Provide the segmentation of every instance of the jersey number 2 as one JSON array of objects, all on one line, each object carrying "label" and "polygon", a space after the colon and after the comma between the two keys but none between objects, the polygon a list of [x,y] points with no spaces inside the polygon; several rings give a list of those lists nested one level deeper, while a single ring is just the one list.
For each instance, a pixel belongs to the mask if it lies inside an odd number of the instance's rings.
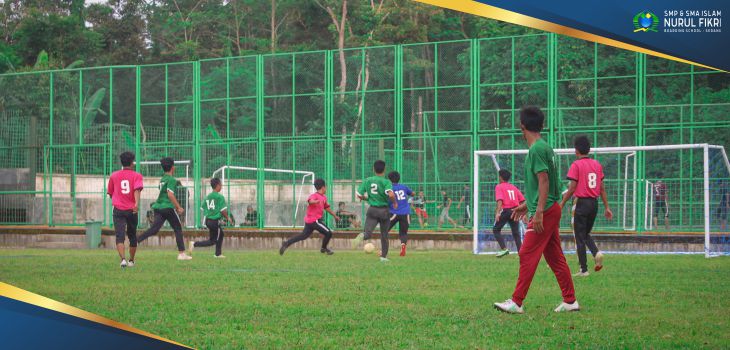
[{"label": "jersey number 2", "polygon": [[377,194],[378,192],[378,185],[376,184],[371,184],[371,188],[370,192],[373,194]]}]

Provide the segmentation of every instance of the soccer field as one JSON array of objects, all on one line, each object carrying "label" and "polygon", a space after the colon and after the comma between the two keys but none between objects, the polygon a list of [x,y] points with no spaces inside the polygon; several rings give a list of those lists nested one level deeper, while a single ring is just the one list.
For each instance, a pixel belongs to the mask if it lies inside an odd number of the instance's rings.
[{"label": "soccer field", "polygon": [[[136,268],[120,269],[114,251],[0,249],[0,280],[51,298],[197,348],[205,349],[278,348],[458,348],[481,349],[525,347],[562,348],[724,348],[730,346],[730,258],[705,259],[701,256],[607,256],[605,270],[574,282],[582,312],[561,314],[551,312],[561,301],[558,285],[543,260],[525,303],[526,315],[509,315],[496,312],[491,303],[509,298],[516,280],[518,260],[514,254],[502,259],[454,251],[410,252],[406,258],[394,256],[389,264],[381,264],[375,256],[356,252],[337,252],[333,257],[291,248],[283,257],[272,251],[226,251],[227,259],[214,259],[211,251],[197,250],[193,261],[177,261],[173,250],[139,250]],[[575,269],[575,255],[568,255],[568,262]]]}]

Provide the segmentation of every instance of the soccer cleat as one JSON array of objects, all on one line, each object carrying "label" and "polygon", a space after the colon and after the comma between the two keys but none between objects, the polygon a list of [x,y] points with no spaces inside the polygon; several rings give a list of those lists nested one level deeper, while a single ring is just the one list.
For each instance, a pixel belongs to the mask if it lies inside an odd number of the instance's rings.
[{"label": "soccer cleat", "polygon": [[184,253],[180,253],[177,258],[177,260],[192,260],[192,257]]},{"label": "soccer cleat", "polygon": [[554,312],[567,312],[580,311],[580,307],[577,301],[576,299],[576,301],[571,304],[570,304],[563,302],[555,309],[554,308]]},{"label": "soccer cleat", "polygon": [[128,265],[128,263],[126,259],[122,259],[120,265],[121,268],[126,268]]},{"label": "soccer cleat", "polygon": [[356,249],[360,243],[364,240],[364,233],[361,233],[357,235],[351,242],[352,249]]},{"label": "soccer cleat", "polygon": [[192,254],[194,249],[195,243],[194,241],[191,241],[189,245],[189,247],[188,251],[191,256]]},{"label": "soccer cleat", "polygon": [[401,245],[400,256],[403,257],[406,255],[406,244],[404,243],[402,244]]},{"label": "soccer cleat", "polygon": [[279,250],[279,254],[282,255],[283,255],[286,250],[288,247],[288,245],[284,242],[283,242]]},{"label": "soccer cleat", "polygon": [[133,260],[129,260],[127,264],[127,267],[134,267],[135,265],[134,261]]},{"label": "soccer cleat", "polygon": [[221,254],[222,255],[214,255],[214,258],[226,258],[226,256],[225,256]]},{"label": "soccer cleat", "polygon": [[513,314],[522,314],[524,313],[524,309],[520,306],[515,303],[512,299],[508,299],[504,302],[500,303],[494,303],[493,306],[497,309],[503,312]]},{"label": "soccer cleat", "polygon": [[509,254],[510,253],[508,249],[505,249],[500,251],[496,254],[497,259],[505,256]]},{"label": "soccer cleat", "polygon": [[596,272],[600,271],[603,267],[603,253],[599,251],[595,256],[594,258],[595,262],[595,266],[594,269]]},{"label": "soccer cleat", "polygon": [[587,271],[580,271],[573,274],[573,277],[585,277],[589,276],[589,272]]},{"label": "soccer cleat", "polygon": [[328,255],[333,255],[334,253],[333,251],[328,248],[323,248],[319,251],[322,253]]},{"label": "soccer cleat", "polygon": [[391,261],[388,258],[384,257],[380,257],[380,262],[386,263]]}]

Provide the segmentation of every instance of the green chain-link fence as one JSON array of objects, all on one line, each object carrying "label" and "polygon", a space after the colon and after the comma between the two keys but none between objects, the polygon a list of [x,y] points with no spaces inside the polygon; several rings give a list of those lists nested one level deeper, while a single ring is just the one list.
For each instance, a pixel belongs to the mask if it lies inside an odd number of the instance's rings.
[{"label": "green chain-link fence", "polygon": [[[588,134],[595,145],[606,146],[706,143],[730,146],[730,75],[553,34],[533,35],[336,50],[260,55],[154,65],[108,67],[0,75],[0,222],[4,224],[77,225],[94,218],[110,224],[111,203],[104,194],[109,173],[119,168],[118,154],[126,149],[136,152],[139,170],[148,178],[143,193],[143,211],[156,196],[155,183],[162,170],[150,163],[168,155],[188,162],[177,167],[187,203],[186,225],[200,223],[199,201],[209,190],[207,183],[211,176],[226,176],[226,194],[239,225],[253,217],[247,226],[264,227],[301,225],[303,195],[310,191],[311,173],[328,181],[331,204],[362,216],[362,208],[353,195],[360,180],[370,175],[372,161],[382,159],[402,173],[402,182],[425,194],[430,224],[436,227],[444,192],[453,201],[450,217],[462,226],[464,185],[471,183],[473,150],[480,149],[512,149],[525,147],[515,117],[520,107],[529,103],[544,108],[548,117],[545,136],[554,147],[571,147],[574,135]],[[697,162],[694,152],[677,152],[676,165],[664,171],[664,177],[689,185],[697,175],[689,164]]]}]

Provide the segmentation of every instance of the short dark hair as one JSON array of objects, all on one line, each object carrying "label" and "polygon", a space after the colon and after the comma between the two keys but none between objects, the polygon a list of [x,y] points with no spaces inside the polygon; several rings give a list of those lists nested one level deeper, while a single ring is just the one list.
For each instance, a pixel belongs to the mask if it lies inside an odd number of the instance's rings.
[{"label": "short dark hair", "polygon": [[385,171],[386,163],[382,160],[376,160],[373,165],[373,168],[376,173],[380,174],[384,172]]},{"label": "short dark hair", "polygon": [[590,142],[587,136],[583,135],[580,135],[575,138],[574,142],[574,146],[576,150],[579,154],[583,155],[587,155],[590,151]]},{"label": "short dark hair", "polygon": [[319,178],[314,181],[314,186],[316,190],[320,190],[322,188],[326,186],[325,182],[323,179]]},{"label": "short dark hair", "polygon": [[340,202],[339,201],[338,206],[342,206],[346,204],[345,202]]},{"label": "short dark hair", "polygon": [[167,172],[171,170],[174,165],[174,161],[173,158],[169,157],[165,157],[160,160],[160,163],[162,167],[163,171]]},{"label": "short dark hair", "polygon": [[219,185],[221,185],[221,179],[217,178],[213,178],[210,180],[210,184],[213,189],[214,189]]},{"label": "short dark hair", "polygon": [[400,175],[399,172],[395,171],[393,171],[388,174],[388,176],[389,180],[393,183],[399,183],[400,179]]},{"label": "short dark hair", "polygon": [[501,178],[505,181],[509,181],[511,177],[511,172],[505,169],[500,169],[498,172],[500,178]]},{"label": "short dark hair", "polygon": [[524,106],[520,111],[520,122],[526,130],[533,132],[539,132],[543,129],[545,117],[542,111],[538,107],[534,106]]},{"label": "short dark hair", "polygon": [[135,157],[134,153],[126,151],[120,154],[120,159],[122,166],[127,167],[131,166],[135,159]]}]

